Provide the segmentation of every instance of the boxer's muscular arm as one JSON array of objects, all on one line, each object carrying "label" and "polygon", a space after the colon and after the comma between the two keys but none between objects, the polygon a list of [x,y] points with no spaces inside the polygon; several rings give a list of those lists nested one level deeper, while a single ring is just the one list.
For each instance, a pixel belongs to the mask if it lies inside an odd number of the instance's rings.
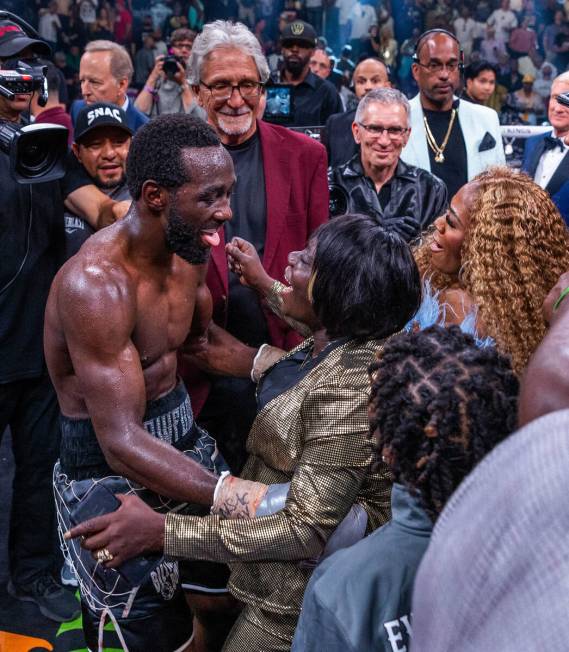
[{"label": "boxer's muscular arm", "polygon": [[146,403],[145,385],[139,354],[131,339],[136,320],[136,301],[127,276],[115,267],[106,269],[96,266],[81,269],[74,268],[75,275],[67,274],[59,280],[57,306],[69,352],[98,440],[109,466],[118,473],[156,492],[179,500],[209,505],[212,501],[216,478],[197,463],[185,456],[170,445],[150,435],[143,427],[142,422]]},{"label": "boxer's muscular arm", "polygon": [[182,350],[189,357],[191,361],[204,371],[214,374],[250,378],[253,361],[258,349],[250,347],[241,342],[212,321],[213,307],[212,297],[209,289],[205,282],[206,265],[200,272],[200,278],[196,292],[194,312],[191,330]]}]

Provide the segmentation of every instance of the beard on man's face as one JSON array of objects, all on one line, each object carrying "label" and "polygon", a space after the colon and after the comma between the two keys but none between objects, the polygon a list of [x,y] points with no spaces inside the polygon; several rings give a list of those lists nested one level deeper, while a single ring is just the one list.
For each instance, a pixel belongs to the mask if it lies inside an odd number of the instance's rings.
[{"label": "beard on man's face", "polygon": [[293,77],[298,77],[303,71],[305,67],[310,61],[310,55],[305,57],[301,57],[296,55],[290,55],[284,58],[285,69],[290,72]]},{"label": "beard on man's face", "polygon": [[200,230],[184,221],[178,210],[175,199],[173,199],[170,209],[165,236],[166,242],[168,249],[179,256],[187,262],[193,265],[200,265],[207,261],[209,253],[209,249],[205,248],[201,243]]},{"label": "beard on man's face", "polygon": [[126,173],[123,173],[119,179],[115,181],[103,181],[100,177],[96,176],[94,179],[95,185],[103,191],[107,190],[111,191],[126,182]]}]

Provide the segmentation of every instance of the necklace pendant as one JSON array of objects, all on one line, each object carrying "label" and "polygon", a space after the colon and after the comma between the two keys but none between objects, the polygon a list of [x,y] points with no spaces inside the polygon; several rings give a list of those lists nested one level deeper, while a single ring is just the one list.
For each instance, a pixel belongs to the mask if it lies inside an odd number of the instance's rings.
[{"label": "necklace pendant", "polygon": [[435,157],[435,161],[440,164],[444,163],[445,159],[443,153],[439,151],[436,155]]}]

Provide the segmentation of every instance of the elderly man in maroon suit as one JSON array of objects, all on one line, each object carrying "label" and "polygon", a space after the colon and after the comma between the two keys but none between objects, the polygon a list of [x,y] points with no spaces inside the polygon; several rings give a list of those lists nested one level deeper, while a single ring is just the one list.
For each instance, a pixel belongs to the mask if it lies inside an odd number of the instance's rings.
[{"label": "elderly man in maroon suit", "polygon": [[[327,156],[324,147],[306,136],[260,120],[265,104],[264,84],[269,76],[269,68],[256,38],[244,25],[217,21],[207,25],[195,40],[189,65],[190,80],[199,102],[207,112],[207,118],[233,159],[237,180],[231,199],[233,216],[213,249],[207,280],[213,299],[215,327],[210,328],[207,363],[201,358],[200,370],[184,356],[179,367],[189,389],[195,412],[200,414],[200,422],[216,437],[225,456],[234,472],[238,472],[245,460],[245,441],[255,413],[254,387],[249,378],[251,362],[262,344],[267,343],[288,350],[300,341],[298,334],[271,313],[252,290],[240,284],[239,277],[228,270],[225,244],[237,236],[251,242],[260,254],[264,267],[271,277],[282,280],[289,252],[303,249],[310,234],[328,218]],[[207,367],[217,375],[206,376],[201,372]]]}]

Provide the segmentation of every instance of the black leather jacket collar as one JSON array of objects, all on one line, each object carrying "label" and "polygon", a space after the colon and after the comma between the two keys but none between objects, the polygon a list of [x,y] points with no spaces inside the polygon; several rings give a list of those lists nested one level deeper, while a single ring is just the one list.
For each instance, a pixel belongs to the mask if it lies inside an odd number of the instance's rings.
[{"label": "black leather jacket collar", "polygon": [[[372,183],[370,179],[366,177],[361,160],[360,154],[358,153],[344,165],[340,166],[341,174],[347,178],[360,177],[367,178],[370,183]],[[400,159],[399,160],[395,172],[390,182],[391,184],[396,179],[406,180],[412,182],[417,180],[417,168],[408,165]]]},{"label": "black leather jacket collar", "polygon": [[400,159],[391,181],[391,198],[385,207],[381,207],[374,183],[366,176],[358,153],[349,161],[341,166],[329,169],[329,187],[337,186],[342,190],[347,201],[347,212],[366,213],[379,218],[385,226],[391,225],[398,230],[395,223],[398,219],[416,223],[414,237],[431,224],[447,207],[447,192],[445,184],[437,177],[427,171],[407,164]]}]

